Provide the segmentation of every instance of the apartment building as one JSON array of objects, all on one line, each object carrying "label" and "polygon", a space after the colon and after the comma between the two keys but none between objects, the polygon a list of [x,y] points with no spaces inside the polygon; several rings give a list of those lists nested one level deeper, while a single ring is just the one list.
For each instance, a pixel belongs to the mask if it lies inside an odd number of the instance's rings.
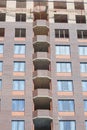
[{"label": "apartment building", "polygon": [[87,130],[87,0],[30,0],[0,0],[0,130]]}]

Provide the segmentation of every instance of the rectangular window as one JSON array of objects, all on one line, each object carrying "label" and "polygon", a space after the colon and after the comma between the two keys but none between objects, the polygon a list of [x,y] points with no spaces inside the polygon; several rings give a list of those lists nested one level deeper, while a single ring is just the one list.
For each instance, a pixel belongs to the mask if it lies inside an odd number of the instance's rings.
[{"label": "rectangular window", "polygon": [[68,19],[67,15],[61,14],[55,14],[54,17],[55,23],[68,23]]},{"label": "rectangular window", "polygon": [[76,130],[75,121],[66,120],[62,121],[63,120],[59,121],[59,122],[60,129],[58,130]]},{"label": "rectangular window", "polygon": [[26,0],[16,0],[16,8],[26,8]]},{"label": "rectangular window", "polygon": [[25,45],[21,44],[15,44],[14,47],[14,54],[25,54]]},{"label": "rectangular window", "polygon": [[4,28],[0,28],[0,37],[4,37],[5,33],[5,29]]},{"label": "rectangular window", "polygon": [[87,72],[87,63],[86,62],[84,63],[80,63],[80,71],[83,72]]},{"label": "rectangular window", "polygon": [[23,112],[25,108],[25,100],[23,99],[13,99],[12,102],[12,111],[18,112],[16,111]]},{"label": "rectangular window", "polygon": [[24,37],[25,39],[26,35],[26,29],[22,28],[16,28],[15,31],[15,37]]},{"label": "rectangular window", "polygon": [[3,66],[3,62],[1,60],[0,62],[0,72],[2,72]]},{"label": "rectangular window", "polygon": [[84,111],[87,112],[87,100],[84,100]]},{"label": "rectangular window", "polygon": [[0,13],[0,21],[5,21],[6,15],[5,13]]},{"label": "rectangular window", "polygon": [[24,72],[25,70],[25,62],[19,61],[21,62],[14,62],[14,72]]},{"label": "rectangular window", "polygon": [[58,110],[62,112],[64,111],[65,112],[73,112],[74,110],[74,100],[58,100]]},{"label": "rectangular window", "polygon": [[87,80],[83,80],[85,81],[82,81],[82,89],[83,91],[87,91]]},{"label": "rectangular window", "polygon": [[66,63],[61,62],[61,63],[56,62],[58,63],[56,63],[57,67],[57,72],[71,72],[71,63],[66,62]]},{"label": "rectangular window", "polygon": [[0,54],[3,54],[3,49],[4,45],[0,44]]},{"label": "rectangular window", "polygon": [[70,55],[70,46],[66,45],[57,45],[56,48],[56,55]]},{"label": "rectangular window", "polygon": [[19,91],[23,91],[25,87],[25,81],[23,80],[14,80],[13,83],[13,90]]},{"label": "rectangular window", "polygon": [[0,78],[0,91],[2,88],[2,80]]},{"label": "rectangular window", "polygon": [[79,55],[87,55],[87,46],[79,46]]},{"label": "rectangular window", "polygon": [[85,127],[86,129],[84,130],[87,130],[87,119],[85,122]]},{"label": "rectangular window", "polygon": [[75,8],[75,9],[80,10],[84,10],[84,2],[74,2]]},{"label": "rectangular window", "polygon": [[58,89],[56,90],[61,91],[68,92],[71,91],[69,92],[73,91],[72,86],[73,88],[72,81],[68,80],[67,81],[65,80],[60,80],[58,81],[57,82],[57,87]]},{"label": "rectangular window", "polygon": [[65,1],[54,1],[54,9],[67,9],[67,5]]},{"label": "rectangular window", "polygon": [[6,4],[7,0],[0,0],[0,6],[1,8],[5,8],[6,6]]},{"label": "rectangular window", "polygon": [[86,19],[85,15],[76,15],[76,23],[86,23]]},{"label": "rectangular window", "polygon": [[67,29],[55,29],[55,37],[58,38],[69,38],[69,30]]},{"label": "rectangular window", "polygon": [[25,22],[26,20],[26,14],[21,14],[23,13],[19,14],[16,14],[16,21],[19,22]]},{"label": "rectangular window", "polygon": [[12,130],[24,130],[24,120],[13,120],[12,123]]},{"label": "rectangular window", "polygon": [[81,39],[87,39],[87,30],[77,30],[77,37]]}]

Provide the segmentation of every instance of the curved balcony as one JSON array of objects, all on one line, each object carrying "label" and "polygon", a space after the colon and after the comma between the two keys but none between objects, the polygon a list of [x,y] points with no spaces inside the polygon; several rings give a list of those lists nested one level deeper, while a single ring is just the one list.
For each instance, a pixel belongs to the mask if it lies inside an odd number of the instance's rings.
[{"label": "curved balcony", "polygon": [[33,112],[33,119],[39,118],[52,119],[52,111],[48,110],[37,110]]},{"label": "curved balcony", "polygon": [[38,35],[34,37],[33,40],[33,44],[38,43],[43,43],[44,44],[45,43],[50,44],[50,40],[48,36],[44,35]]},{"label": "curved balcony", "polygon": [[46,89],[37,89],[33,91],[33,98],[44,97],[52,98],[52,94],[50,90]]},{"label": "curved balcony", "polygon": [[38,71],[34,71],[33,74],[33,79],[38,78],[44,78],[51,79],[51,72],[47,70],[36,70]]},{"label": "curved balcony", "polygon": [[41,19],[43,20],[38,20],[34,21],[33,26],[34,34],[37,35],[48,35],[49,28],[49,24],[48,24],[47,20],[45,20]]},{"label": "curved balcony", "polygon": [[50,62],[50,54],[46,52],[37,52],[33,54],[33,61],[36,60],[40,60],[38,59],[42,60],[41,59],[45,60],[49,60]]}]

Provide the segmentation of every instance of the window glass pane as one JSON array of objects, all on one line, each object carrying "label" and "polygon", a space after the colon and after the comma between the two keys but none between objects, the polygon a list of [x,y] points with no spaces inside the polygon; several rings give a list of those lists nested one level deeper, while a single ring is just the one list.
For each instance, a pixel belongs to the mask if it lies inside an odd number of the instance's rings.
[{"label": "window glass pane", "polygon": [[87,100],[84,100],[84,111],[87,111]]},{"label": "window glass pane", "polygon": [[70,51],[69,48],[70,50],[69,46],[65,46],[61,45],[63,46],[56,46],[56,54],[59,55],[70,55]]},{"label": "window glass pane", "polygon": [[71,63],[56,63],[57,65],[57,72],[71,72]]},{"label": "window glass pane", "polygon": [[14,80],[13,83],[13,90],[24,90],[25,85],[25,81],[23,80]]},{"label": "window glass pane", "polygon": [[24,104],[24,99],[13,99],[12,102],[12,110],[15,111],[24,111],[24,107],[25,103]]},{"label": "window glass pane", "polygon": [[58,105],[59,111],[74,111],[74,101],[72,100],[58,100]]},{"label": "window glass pane", "polygon": [[60,130],[75,130],[75,121],[70,121],[66,120],[68,121],[64,120],[66,121],[59,121]]},{"label": "window glass pane", "polygon": [[58,92],[59,91],[72,91],[72,81],[57,81]]},{"label": "window glass pane", "polygon": [[14,62],[14,71],[24,72],[25,70],[25,62]]},{"label": "window glass pane", "polygon": [[87,63],[80,63],[80,68],[81,72],[87,72]]},{"label": "window glass pane", "polygon": [[0,54],[3,54],[3,45],[0,45]]},{"label": "window glass pane", "polygon": [[12,130],[24,130],[24,121],[22,120],[16,120],[12,121]]},{"label": "window glass pane", "polygon": [[2,80],[0,80],[0,91],[2,88]]},{"label": "window glass pane", "polygon": [[87,81],[82,81],[82,89],[83,91],[87,91]]},{"label": "window glass pane", "polygon": [[2,62],[0,62],[0,72],[2,72]]}]

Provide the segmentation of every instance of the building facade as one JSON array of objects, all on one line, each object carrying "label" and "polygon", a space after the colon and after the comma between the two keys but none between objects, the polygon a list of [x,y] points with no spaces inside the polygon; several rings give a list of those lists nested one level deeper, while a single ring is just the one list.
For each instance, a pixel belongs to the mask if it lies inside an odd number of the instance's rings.
[{"label": "building facade", "polygon": [[0,0],[0,130],[64,130],[87,130],[87,0],[55,0],[57,1],[48,0]]}]

